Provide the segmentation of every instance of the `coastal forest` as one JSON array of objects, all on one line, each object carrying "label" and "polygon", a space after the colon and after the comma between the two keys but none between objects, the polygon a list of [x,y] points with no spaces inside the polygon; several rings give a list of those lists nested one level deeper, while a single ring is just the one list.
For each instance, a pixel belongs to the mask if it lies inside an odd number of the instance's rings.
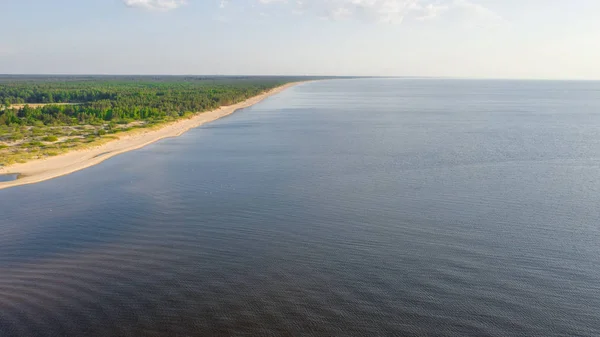
[{"label": "coastal forest", "polygon": [[15,76],[5,75],[0,77],[0,166],[58,154],[74,148],[99,144],[117,138],[116,134],[139,128],[148,128],[220,107],[237,103],[286,83],[306,79],[298,77],[240,77],[160,76]]},{"label": "coastal forest", "polygon": [[292,78],[264,77],[214,77],[210,78],[198,77],[100,77],[80,78],[76,77],[22,78],[0,78],[0,105],[5,106],[0,113],[0,125],[69,125],[90,124],[114,121],[118,122],[138,120],[149,121],[160,121],[166,118],[176,118],[193,113],[211,110],[221,106],[234,104],[290,81]]}]

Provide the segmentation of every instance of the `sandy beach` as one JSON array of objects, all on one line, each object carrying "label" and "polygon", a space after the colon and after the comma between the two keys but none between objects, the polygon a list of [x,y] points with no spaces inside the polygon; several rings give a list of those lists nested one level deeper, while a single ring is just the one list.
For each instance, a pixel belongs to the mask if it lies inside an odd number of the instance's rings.
[{"label": "sandy beach", "polygon": [[178,136],[191,129],[231,114],[240,109],[251,106],[270,96],[274,95],[300,83],[300,82],[286,84],[234,105],[221,107],[215,110],[197,114],[190,118],[181,120],[168,124],[157,130],[135,130],[128,134],[120,135],[118,139],[93,148],[78,150],[54,157],[36,160],[21,164],[17,164],[6,167],[0,168],[0,175],[9,174],[21,174],[20,179],[0,183],[0,189],[40,182],[69,174],[100,163],[112,157],[125,152],[141,148],[162,139]]}]

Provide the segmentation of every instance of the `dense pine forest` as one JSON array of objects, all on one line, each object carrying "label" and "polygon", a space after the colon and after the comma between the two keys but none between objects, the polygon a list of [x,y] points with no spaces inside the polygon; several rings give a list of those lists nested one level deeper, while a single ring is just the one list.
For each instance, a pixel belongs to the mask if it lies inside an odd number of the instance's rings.
[{"label": "dense pine forest", "polygon": [[0,166],[56,155],[74,149],[97,145],[118,138],[118,134],[135,129],[154,127],[166,122],[188,117],[196,113],[212,110],[221,106],[234,104],[283,84],[308,79],[300,77],[216,77],[180,76],[17,76],[5,75],[0,77]]},{"label": "dense pine forest", "polygon": [[[105,122],[127,122],[135,120],[156,121],[214,109],[220,106],[234,104],[277,86],[298,79],[278,77],[46,77],[33,78],[25,77],[0,77],[0,105],[4,106],[0,114],[0,125],[66,125],[95,124]],[[51,104],[36,107],[32,104]]]}]

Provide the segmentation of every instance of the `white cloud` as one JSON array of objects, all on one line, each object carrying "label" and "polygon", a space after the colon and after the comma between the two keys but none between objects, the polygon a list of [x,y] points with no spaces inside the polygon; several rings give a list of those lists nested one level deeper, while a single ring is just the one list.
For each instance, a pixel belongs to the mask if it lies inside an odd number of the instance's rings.
[{"label": "white cloud", "polygon": [[408,12],[417,4],[418,0],[303,0],[295,2],[296,11],[304,13],[311,13],[320,17],[332,19],[336,20],[341,19],[357,18],[369,21],[394,22],[401,22]]},{"label": "white cloud", "polygon": [[482,5],[466,0],[454,0],[453,5],[456,10],[461,10],[471,19],[470,22],[467,22],[468,25],[477,26],[485,25],[486,26],[499,26],[507,23],[502,17],[488,8]]},{"label": "white cloud", "polygon": [[[247,0],[252,7],[271,6],[276,6],[280,9],[288,9],[291,13],[300,15],[304,14],[334,20],[356,19],[369,22],[400,23],[407,19],[422,21],[435,19],[447,14],[458,15],[462,20],[484,22],[489,25],[495,23],[501,22],[502,18],[492,11],[475,0]],[[186,4],[189,0],[121,0],[129,7],[140,8],[150,10],[166,11],[176,9]],[[232,0],[214,0],[222,10],[230,4],[234,5],[244,2]],[[257,10],[262,15],[267,12]]]},{"label": "white cloud", "polygon": [[148,10],[153,10],[166,11],[176,9],[186,4],[188,2],[185,0],[123,0],[124,4],[129,7],[136,8],[140,8]]},{"label": "white cloud", "polygon": [[400,23],[406,18],[411,18],[417,20],[430,20],[441,16],[449,11],[460,12],[469,16],[497,20],[501,18],[487,8],[471,0],[255,0],[258,4],[267,5],[275,3],[282,3],[291,6],[294,13],[310,14],[325,18],[334,20],[349,19],[353,18],[368,21],[391,23]]},{"label": "white cloud", "polygon": [[434,19],[438,17],[450,9],[450,5],[432,4],[428,4],[424,6],[422,6],[420,15],[419,15],[415,18],[418,20],[427,20]]}]

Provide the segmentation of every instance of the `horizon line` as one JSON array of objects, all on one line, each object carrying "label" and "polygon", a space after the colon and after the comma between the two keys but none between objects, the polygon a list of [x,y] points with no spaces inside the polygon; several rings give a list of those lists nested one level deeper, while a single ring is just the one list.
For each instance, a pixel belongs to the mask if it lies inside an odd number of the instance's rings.
[{"label": "horizon line", "polygon": [[449,76],[421,76],[399,75],[386,76],[378,75],[326,75],[288,74],[284,75],[280,74],[275,75],[273,74],[202,74],[160,74],[108,73],[0,73],[0,77],[6,77],[17,76],[21,77],[32,76],[82,77],[86,76],[95,77],[107,77],[111,76],[118,77],[132,76],[143,77],[233,77],[297,77],[335,79],[426,79],[449,80],[485,80],[528,81],[578,81],[595,82],[600,81],[600,79],[572,78],[541,78],[495,77],[471,77]]}]

